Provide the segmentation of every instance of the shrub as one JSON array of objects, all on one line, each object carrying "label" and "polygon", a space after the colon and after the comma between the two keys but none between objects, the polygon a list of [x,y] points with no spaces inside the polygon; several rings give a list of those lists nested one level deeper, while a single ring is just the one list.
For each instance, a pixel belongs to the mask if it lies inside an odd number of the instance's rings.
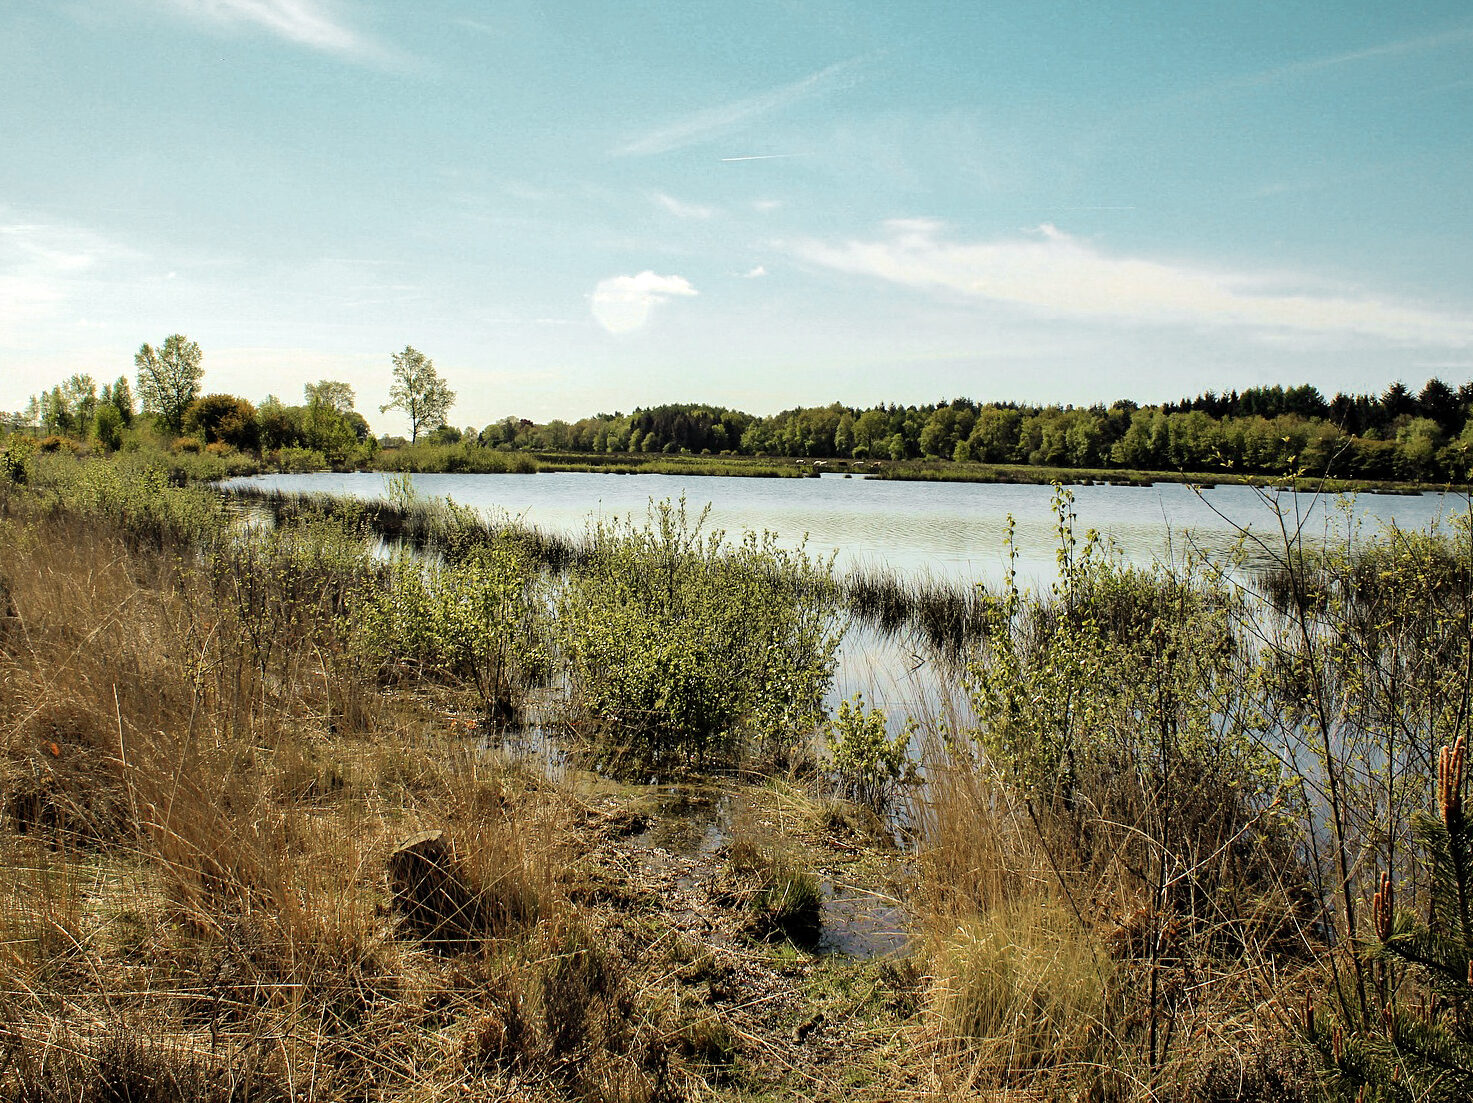
[{"label": "shrub", "polygon": [[44,453],[68,453],[74,455],[80,451],[80,446],[78,442],[69,437],[52,434],[42,439],[36,446],[37,451]]},{"label": "shrub", "polygon": [[889,736],[886,715],[881,709],[867,709],[861,693],[840,703],[837,716],[823,725],[828,751],[825,767],[833,776],[840,795],[882,813],[889,807],[900,789],[919,780],[918,770],[908,751],[917,729],[914,720],[909,720],[894,737]]},{"label": "shrub", "polygon": [[1280,877],[1261,845],[1279,822],[1265,813],[1281,785],[1279,766],[1261,738],[1265,725],[1242,622],[1245,611],[1241,597],[1196,577],[1191,565],[1143,570],[1123,566],[1105,556],[1091,534],[1080,548],[1074,541],[1068,492],[1058,492],[1061,578],[1047,597],[1026,596],[1011,588],[998,597],[981,652],[970,665],[968,679],[978,723],[974,737],[1042,816],[1056,817],[1087,863],[1116,862],[1133,871],[1131,888],[1167,893],[1158,904],[1196,916],[1226,910],[1218,896],[1247,872],[1260,889]]},{"label": "shrub", "polygon": [[561,640],[579,708],[595,722],[605,750],[627,753],[638,767],[731,763],[751,739],[777,747],[789,746],[799,733],[810,732],[822,714],[822,696],[832,676],[839,631],[831,564],[778,548],[774,536],[748,533],[738,545],[726,544],[723,533],[701,534],[705,514],[692,524],[682,503],[653,506],[647,527],[600,525],[591,533],[583,563],[574,569],[559,600]]},{"label": "shrub", "polygon": [[487,723],[504,722],[519,717],[527,689],[545,680],[550,664],[542,626],[547,602],[536,565],[508,541],[501,539],[467,550],[453,562],[426,565],[421,558],[406,554],[392,560],[388,585],[375,593],[363,611],[367,655],[385,675],[402,662],[442,680],[467,679],[475,688]]}]

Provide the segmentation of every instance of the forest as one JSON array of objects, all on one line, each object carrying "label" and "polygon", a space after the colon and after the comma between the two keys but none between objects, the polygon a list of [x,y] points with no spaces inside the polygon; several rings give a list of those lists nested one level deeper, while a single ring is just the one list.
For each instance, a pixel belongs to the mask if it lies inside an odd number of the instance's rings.
[{"label": "forest", "polygon": [[1328,400],[1315,386],[1258,386],[1146,405],[1127,399],[1092,406],[1036,405],[957,398],[916,405],[795,407],[767,416],[699,403],[663,404],[545,424],[510,415],[480,427],[455,427],[449,416],[456,397],[423,354],[406,347],[418,377],[395,367],[395,402],[411,419],[411,439],[372,431],[348,383],[327,379],[305,384],[299,404],[269,396],[257,403],[235,395],[204,392],[199,347],[175,334],[156,352],[147,344],[139,354],[136,384],[125,375],[101,388],[89,374],[76,374],[31,398],[22,412],[0,414],[0,433],[27,438],[44,451],[95,446],[105,451],[139,446],[142,440],[176,453],[205,453],[236,458],[236,468],[284,470],[359,467],[412,470],[536,470],[536,455],[596,466],[623,458],[644,465],[659,457],[702,456],[883,462],[920,461],[965,470],[969,464],[1058,471],[1168,472],[1228,476],[1298,476],[1408,483],[1465,481],[1473,438],[1473,381],[1456,388],[1433,377],[1416,392],[1395,381],[1381,395],[1338,393]]}]

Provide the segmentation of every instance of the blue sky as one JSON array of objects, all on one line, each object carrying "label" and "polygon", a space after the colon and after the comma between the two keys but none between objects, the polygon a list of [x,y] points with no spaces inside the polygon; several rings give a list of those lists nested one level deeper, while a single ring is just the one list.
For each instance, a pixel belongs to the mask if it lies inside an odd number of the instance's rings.
[{"label": "blue sky", "polygon": [[182,331],[204,348],[207,389],[298,400],[304,380],[346,379],[377,428],[399,429],[385,402],[391,353],[411,343],[431,357],[461,397],[451,420],[476,426],[509,413],[544,420],[668,401],[710,401],[766,414],[796,404],[932,401],[947,396],[1085,403],[1309,380],[1328,392],[1473,378],[1473,11],[1464,3],[875,2],[503,3],[486,0],[15,0],[0,9],[0,409],[78,370],[106,381],[131,370],[137,346]]}]

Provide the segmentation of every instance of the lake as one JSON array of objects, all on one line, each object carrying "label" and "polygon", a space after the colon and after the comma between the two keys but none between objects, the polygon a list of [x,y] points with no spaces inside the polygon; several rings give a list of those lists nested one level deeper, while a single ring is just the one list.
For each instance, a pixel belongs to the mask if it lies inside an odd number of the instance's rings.
[{"label": "lake", "polygon": [[[562,533],[581,535],[592,518],[642,520],[652,501],[685,499],[693,517],[709,504],[708,525],[736,535],[744,530],[771,530],[789,547],[806,540],[809,551],[836,554],[838,569],[884,566],[908,574],[997,584],[1006,570],[1005,534],[1010,513],[1015,521],[1019,583],[1042,588],[1055,578],[1057,537],[1051,487],[1034,485],[896,482],[835,475],[798,479],[575,473],[531,474],[426,474],[413,477],[416,491]],[[1350,499],[1261,494],[1244,486],[1222,486],[1198,492],[1183,484],[1163,483],[1147,487],[1074,486],[1077,533],[1093,528],[1115,541],[1128,561],[1143,565],[1193,546],[1217,553],[1231,548],[1242,525],[1283,546],[1275,506],[1311,540],[1353,529],[1370,538],[1391,524],[1423,530],[1468,507],[1464,498],[1435,492],[1412,495],[1363,495]],[[934,714],[958,703],[955,679],[941,676],[924,654],[867,630],[851,629],[843,646],[831,701],[858,691],[900,713]],[[258,476],[226,482],[289,492],[314,492],[368,499],[385,498],[388,476],[374,472]]]},{"label": "lake", "polygon": [[[710,505],[708,525],[736,535],[744,530],[773,531],[785,545],[794,546],[806,537],[810,552],[837,552],[837,567],[885,566],[904,573],[986,582],[999,582],[1007,566],[1004,538],[1009,514],[1016,522],[1019,581],[1037,586],[1053,579],[1058,542],[1049,486],[887,481],[837,475],[790,479],[585,473],[431,474],[413,476],[416,491],[558,532],[581,535],[591,518],[642,520],[652,501],[685,499],[693,518]],[[1363,495],[1347,500],[1288,494],[1266,496],[1248,487],[1226,485],[1198,492],[1182,484],[1162,483],[1147,487],[1072,486],[1079,536],[1091,527],[1115,541],[1129,562],[1144,564],[1194,545],[1213,553],[1230,549],[1242,525],[1283,544],[1273,503],[1287,513],[1286,523],[1313,539],[1346,532],[1349,525],[1370,537],[1392,522],[1403,528],[1424,529],[1468,508],[1466,500],[1451,494]],[[296,492],[319,492],[365,499],[384,498],[387,476],[375,472],[256,476],[224,483]]]}]

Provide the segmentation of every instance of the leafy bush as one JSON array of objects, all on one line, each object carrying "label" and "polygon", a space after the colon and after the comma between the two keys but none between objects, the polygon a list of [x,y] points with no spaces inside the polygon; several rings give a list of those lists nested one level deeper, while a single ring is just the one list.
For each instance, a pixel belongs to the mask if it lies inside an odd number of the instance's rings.
[{"label": "leafy bush", "polygon": [[730,763],[751,739],[781,748],[812,729],[822,715],[822,698],[832,676],[839,633],[831,563],[777,547],[774,535],[748,533],[739,544],[727,544],[721,531],[703,535],[704,514],[692,524],[682,503],[653,506],[647,526],[599,524],[591,533],[583,563],[573,571],[558,601],[561,639],[578,708],[595,723],[604,750],[627,754],[637,767]]},{"label": "leafy bush", "polygon": [[968,678],[978,723],[974,737],[1040,816],[1053,819],[1066,837],[1074,838],[1085,866],[1118,862],[1129,872],[1129,890],[1150,893],[1151,907],[1192,917],[1225,935],[1229,928],[1208,923],[1207,915],[1231,913],[1234,892],[1252,893],[1279,883],[1286,857],[1278,843],[1279,819],[1268,812],[1282,785],[1280,766],[1261,738],[1266,724],[1244,626],[1243,597],[1197,574],[1194,565],[1132,569],[1110,558],[1092,533],[1077,543],[1068,491],[1057,491],[1060,579],[1046,597],[1026,595],[1011,587],[999,596],[982,651],[970,665]]},{"label": "leafy bush", "polygon": [[909,753],[910,743],[916,731],[915,721],[910,719],[894,737],[889,736],[886,715],[881,709],[867,709],[862,693],[840,703],[837,716],[824,724],[828,753],[824,766],[833,776],[841,796],[882,813],[890,806],[900,788],[920,780],[917,769]]},{"label": "leafy bush", "polygon": [[16,434],[10,437],[6,448],[0,452],[0,473],[8,481],[18,486],[26,484],[29,479],[29,462],[35,450],[35,441],[27,436]]},{"label": "leafy bush", "polygon": [[369,655],[386,675],[398,663],[443,679],[467,679],[475,686],[487,722],[504,722],[520,715],[527,689],[545,680],[550,664],[543,627],[548,602],[536,566],[508,541],[500,540],[470,549],[452,563],[427,563],[407,553],[392,560],[389,584],[375,593],[363,611]]}]

